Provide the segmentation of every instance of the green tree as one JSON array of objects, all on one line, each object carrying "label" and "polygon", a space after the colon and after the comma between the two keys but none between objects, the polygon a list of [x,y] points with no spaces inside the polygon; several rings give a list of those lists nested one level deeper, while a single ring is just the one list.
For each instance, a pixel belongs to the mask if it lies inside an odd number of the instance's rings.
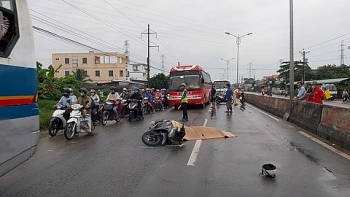
[{"label": "green tree", "polygon": [[[288,62],[282,62],[282,63],[279,70],[276,71],[279,73],[279,78],[283,78],[286,82],[289,82],[290,81],[289,77],[290,71],[290,63]],[[294,81],[301,81],[302,77],[304,64],[300,61],[295,61],[294,64]],[[305,81],[310,80],[312,79],[311,68],[307,65],[309,64],[305,63],[304,74],[305,72]]]},{"label": "green tree", "polygon": [[350,77],[350,72],[349,67],[345,65],[337,66],[333,64],[334,65],[324,65],[318,68],[317,68],[316,72],[313,76],[313,79],[318,80],[326,79],[345,78]]},{"label": "green tree", "polygon": [[84,69],[78,69],[75,71],[73,71],[73,76],[74,76],[76,81],[77,81],[78,86],[81,87],[85,85],[89,82],[94,82],[88,77],[90,77]]},{"label": "green tree", "polygon": [[157,73],[159,74],[155,75],[149,79],[150,81],[150,87],[158,89],[167,88],[167,87],[169,83],[169,77],[166,76],[162,73]]},{"label": "green tree", "polygon": [[253,84],[255,82],[254,79],[255,78],[245,78],[243,79],[245,84]]}]

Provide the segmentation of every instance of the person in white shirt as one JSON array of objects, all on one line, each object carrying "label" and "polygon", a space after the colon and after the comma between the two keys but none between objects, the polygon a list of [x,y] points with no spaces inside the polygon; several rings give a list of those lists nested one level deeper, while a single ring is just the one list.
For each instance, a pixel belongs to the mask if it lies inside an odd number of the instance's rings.
[{"label": "person in white shirt", "polygon": [[97,116],[97,111],[99,107],[100,98],[99,97],[96,93],[96,90],[92,89],[91,88],[90,95],[90,96],[92,100],[93,101],[91,106],[92,112],[92,121],[95,126],[96,126]]},{"label": "person in white shirt", "polygon": [[110,87],[110,92],[107,97],[107,101],[110,101],[116,104],[115,105],[114,104],[113,110],[116,118],[117,117],[119,116],[117,109],[118,111],[118,105],[116,103],[118,99],[119,101],[120,99],[120,97],[119,93],[114,90],[117,89],[113,86]]}]

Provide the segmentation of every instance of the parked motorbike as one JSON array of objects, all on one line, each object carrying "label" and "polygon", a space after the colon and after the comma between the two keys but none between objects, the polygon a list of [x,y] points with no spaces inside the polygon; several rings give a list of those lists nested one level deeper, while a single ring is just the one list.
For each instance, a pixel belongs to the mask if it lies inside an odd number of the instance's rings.
[{"label": "parked motorbike", "polygon": [[[107,123],[107,121],[116,121],[117,124],[121,119],[121,115],[120,115],[122,111],[121,102],[120,100],[119,100],[115,102],[115,103],[111,101],[106,101],[106,103],[100,108],[99,113],[102,114],[102,125],[106,125]],[[117,113],[119,114],[117,118],[113,110],[113,107],[116,105],[118,105]]]},{"label": "parked motorbike", "polygon": [[216,95],[216,99],[215,99],[217,104],[219,104],[223,102],[226,103],[226,100],[224,95],[220,94],[218,95]]},{"label": "parked motorbike", "polygon": [[[135,99],[131,99],[128,104],[129,112],[129,119],[128,119],[131,124],[132,120],[133,120],[140,119],[138,120],[144,119],[143,114],[141,114],[141,112],[138,108],[138,102],[142,102],[140,101]],[[142,105],[141,107],[141,111],[143,109]]]},{"label": "parked motorbike", "polygon": [[81,105],[79,104],[75,104],[70,108],[72,108],[72,112],[70,113],[70,117],[67,123],[64,133],[64,135],[67,140],[71,140],[74,136],[75,135],[81,133],[85,133],[90,134],[94,128],[94,127],[91,123],[91,119],[90,115],[86,113],[86,109]]},{"label": "parked motorbike", "polygon": [[184,123],[181,128],[175,127],[173,125],[171,121],[172,120],[158,120],[156,121],[152,121],[151,123],[150,130],[146,132],[142,135],[142,142],[148,146],[155,147],[155,146],[170,145],[178,145],[182,144],[183,140],[183,137],[186,135],[185,130]]},{"label": "parked motorbike", "polygon": [[155,112],[155,111],[151,102],[149,102],[148,97],[144,97],[143,100],[143,106],[142,111],[143,109],[143,114],[150,113],[154,114]]},{"label": "parked motorbike", "polygon": [[53,106],[57,109],[54,111],[51,119],[49,125],[49,135],[53,137],[54,135],[55,137],[59,130],[61,130],[65,129],[67,121],[67,118],[68,120],[69,116],[64,117],[65,113],[69,114],[70,113],[66,106],[56,105],[55,106]]}]

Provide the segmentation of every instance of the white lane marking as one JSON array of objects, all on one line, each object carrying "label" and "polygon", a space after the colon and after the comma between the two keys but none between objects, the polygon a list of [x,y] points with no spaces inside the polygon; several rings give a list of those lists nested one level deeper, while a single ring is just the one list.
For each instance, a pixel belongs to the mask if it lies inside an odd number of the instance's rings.
[{"label": "white lane marking", "polygon": [[191,154],[187,164],[187,166],[195,166],[195,164],[194,164],[196,161],[200,147],[202,140],[197,140]]},{"label": "white lane marking", "polygon": [[295,129],[295,127],[291,125],[288,125],[287,123],[287,127],[294,129]]},{"label": "white lane marking", "polygon": [[321,145],[330,150],[347,159],[350,160],[350,155],[347,154],[331,146],[330,146],[327,144],[309,135],[304,132],[300,131],[297,131],[301,134],[315,142]]},{"label": "white lane marking", "polygon": [[[191,154],[188,161],[187,166],[195,166],[195,163],[197,159],[198,154],[202,141],[203,140],[196,140],[196,142]],[[206,126],[208,121],[206,118],[205,121],[203,125],[205,128]]]},{"label": "white lane marking", "polygon": [[205,121],[203,125],[205,127],[206,127],[208,120],[206,118]]},{"label": "white lane marking", "polygon": [[249,106],[254,109],[267,116],[279,122],[279,119],[276,118],[263,111],[262,111],[257,108],[252,106],[253,105],[247,104]]}]

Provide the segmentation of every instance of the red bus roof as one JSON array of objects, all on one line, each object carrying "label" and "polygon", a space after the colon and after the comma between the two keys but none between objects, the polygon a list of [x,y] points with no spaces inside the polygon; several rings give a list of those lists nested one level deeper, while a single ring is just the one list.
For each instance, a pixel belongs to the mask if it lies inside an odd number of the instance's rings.
[{"label": "red bus roof", "polygon": [[198,65],[183,65],[179,66],[175,66],[171,68],[170,72],[175,72],[179,71],[192,70],[204,71],[204,69]]}]

